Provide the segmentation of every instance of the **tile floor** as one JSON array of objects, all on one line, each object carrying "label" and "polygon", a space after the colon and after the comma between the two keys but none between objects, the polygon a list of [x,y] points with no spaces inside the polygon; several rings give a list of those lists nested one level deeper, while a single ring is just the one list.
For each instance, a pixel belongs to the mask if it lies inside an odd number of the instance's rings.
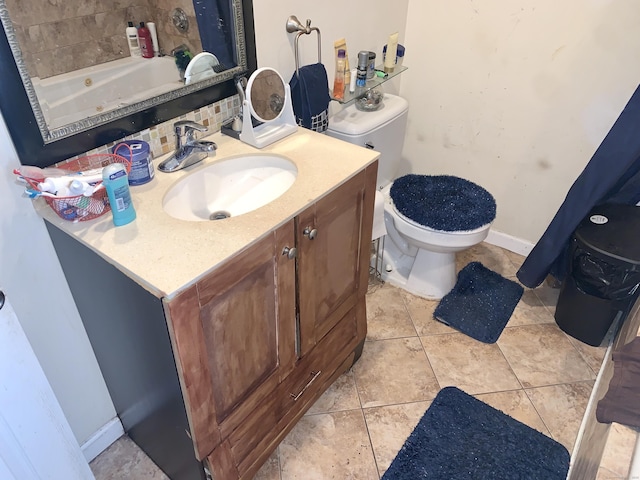
[{"label": "tile floor", "polygon": [[[474,340],[434,320],[432,315],[437,302],[418,298],[388,284],[371,286],[367,297],[368,335],[362,358],[325,393],[285,439],[256,476],[256,480],[330,479],[379,480],[441,387],[454,385],[560,442],[571,452],[605,349],[591,347],[565,335],[554,323],[553,313],[558,291],[546,286],[526,291],[496,344],[485,344]],[[123,437],[93,461],[91,466],[97,479],[163,480],[167,478],[128,438]],[[636,433],[623,426],[614,424],[598,476],[598,480],[626,478]],[[506,277],[514,279],[523,257],[484,243],[458,255],[458,269],[475,259]]]}]

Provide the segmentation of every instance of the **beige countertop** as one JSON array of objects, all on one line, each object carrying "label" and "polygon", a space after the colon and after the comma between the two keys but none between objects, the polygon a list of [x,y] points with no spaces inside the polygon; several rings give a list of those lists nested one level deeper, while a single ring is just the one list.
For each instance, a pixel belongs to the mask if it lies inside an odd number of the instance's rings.
[{"label": "beige countertop", "polygon": [[[114,227],[110,212],[94,220],[75,223],[61,219],[41,198],[33,203],[41,216],[91,249],[157,297],[171,298],[206,275],[223,262],[296,215],[378,158],[378,153],[299,127],[298,132],[262,149],[258,149],[219,133],[206,137],[219,145],[216,154],[193,166],[173,173],[156,172],[153,180],[145,185],[130,187],[137,216],[135,221],[125,226]],[[224,158],[246,154],[275,154],[283,156],[294,162],[298,170],[296,181],[283,195],[265,206],[246,214],[218,221],[185,221],[172,218],[163,210],[162,201],[166,191],[180,179]],[[165,157],[153,160],[156,167]]]}]

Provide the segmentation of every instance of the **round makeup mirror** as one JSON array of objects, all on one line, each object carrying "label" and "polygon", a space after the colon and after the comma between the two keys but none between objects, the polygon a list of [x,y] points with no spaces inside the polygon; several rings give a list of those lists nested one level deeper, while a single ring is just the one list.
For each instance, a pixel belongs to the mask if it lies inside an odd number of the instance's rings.
[{"label": "round makeup mirror", "polygon": [[271,68],[266,67],[259,69],[251,75],[248,81],[246,89],[246,97],[250,107],[252,115],[258,120],[262,122],[268,122],[276,119],[282,114],[286,97],[285,84],[282,78],[278,72]]}]

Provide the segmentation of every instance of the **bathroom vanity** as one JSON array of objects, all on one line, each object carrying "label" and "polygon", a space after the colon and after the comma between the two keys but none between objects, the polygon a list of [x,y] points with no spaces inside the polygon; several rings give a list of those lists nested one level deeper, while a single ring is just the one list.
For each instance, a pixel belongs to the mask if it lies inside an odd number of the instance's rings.
[{"label": "bathroom vanity", "polygon": [[[217,155],[183,171],[167,174],[159,172],[151,183],[131,189],[138,220],[123,227],[114,228],[109,214],[91,222],[66,223],[43,203],[37,206],[46,223],[117,411],[129,436],[173,479],[251,479],[295,423],[343,371],[347,370],[360,355],[366,333],[366,295],[378,153],[303,129],[261,151],[218,133],[208,138],[218,144]],[[298,171],[294,184],[280,197],[255,211],[222,220],[197,222],[173,219],[162,210],[163,194],[181,178],[232,156],[278,154],[294,162]]]}]

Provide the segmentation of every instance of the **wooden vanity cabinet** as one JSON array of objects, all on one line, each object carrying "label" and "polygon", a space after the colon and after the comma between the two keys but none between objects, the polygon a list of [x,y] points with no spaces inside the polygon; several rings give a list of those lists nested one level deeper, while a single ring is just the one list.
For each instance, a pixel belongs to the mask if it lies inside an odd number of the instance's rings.
[{"label": "wooden vanity cabinet", "polygon": [[366,333],[365,300],[377,164],[373,164],[322,198],[299,215],[245,250],[169,302],[165,302],[165,310],[197,459],[206,462],[214,479],[250,479],[301,416],[341,373],[351,366],[361,350]]}]

